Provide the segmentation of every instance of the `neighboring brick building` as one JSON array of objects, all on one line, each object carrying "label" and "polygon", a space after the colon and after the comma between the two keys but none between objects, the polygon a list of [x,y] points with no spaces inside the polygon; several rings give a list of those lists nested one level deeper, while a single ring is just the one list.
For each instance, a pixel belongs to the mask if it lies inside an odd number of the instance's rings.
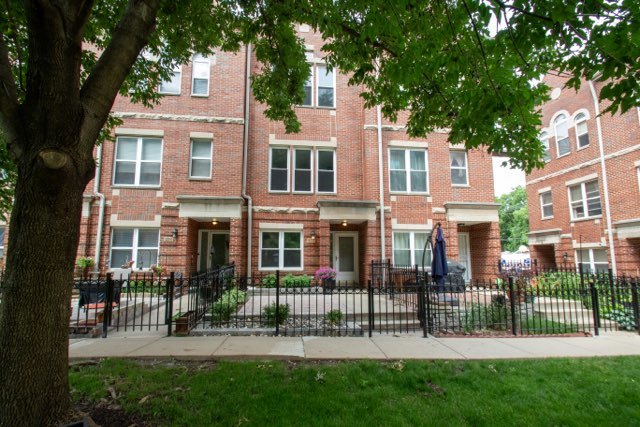
[{"label": "neighboring brick building", "polygon": [[[313,274],[318,267],[332,265],[339,271],[338,279],[367,283],[370,261],[390,257],[398,264],[420,264],[424,240],[437,221],[443,224],[449,257],[467,262],[472,279],[486,279],[493,276],[500,252],[497,206],[494,202],[491,156],[482,150],[464,151],[449,145],[446,133],[435,133],[419,140],[407,137],[402,118],[395,124],[377,120],[376,110],[365,110],[359,88],[347,85],[347,76],[337,73],[327,75],[320,49],[323,41],[303,27],[300,34],[306,39],[308,59],[313,71],[305,104],[295,109],[303,128],[299,134],[285,134],[283,125],[264,118],[264,107],[250,97],[245,111],[246,53],[217,53],[213,58],[198,58],[178,71],[173,80],[160,86],[168,95],[151,111],[118,97],[112,111],[125,122],[115,131],[116,143],[104,143],[97,192],[93,181],[86,189],[79,256],[94,256],[98,250],[101,271],[133,258],[136,268],[146,268],[157,262],[184,274],[234,260],[240,274],[263,274],[279,268],[287,272]],[[252,74],[260,70],[253,56],[249,64]],[[100,192],[104,197],[104,212],[101,216]],[[383,191],[380,191],[379,169],[383,175]],[[246,159],[246,185],[242,177]]]},{"label": "neighboring brick building", "polygon": [[[583,263],[589,269],[601,271],[611,268],[618,274],[637,275],[640,267],[640,113],[636,108],[622,115],[602,115],[599,120],[589,82],[584,82],[578,92],[565,88],[566,78],[550,75],[545,80],[552,90],[552,99],[543,106],[543,126],[541,137],[549,146],[548,161],[543,169],[533,171],[526,179],[530,224],[529,242],[532,256],[544,265],[559,265],[564,262]],[[602,83],[595,81],[593,85],[596,97],[602,87]],[[599,112],[609,104],[597,102]]]}]

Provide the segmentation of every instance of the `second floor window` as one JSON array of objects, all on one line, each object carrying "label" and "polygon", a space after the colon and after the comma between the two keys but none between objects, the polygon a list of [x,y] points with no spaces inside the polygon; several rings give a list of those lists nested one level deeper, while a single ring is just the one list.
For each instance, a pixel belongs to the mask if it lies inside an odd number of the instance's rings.
[{"label": "second floor window", "polygon": [[450,151],[450,163],[451,179],[452,185],[457,186],[464,186],[468,185],[467,155],[465,151]]},{"label": "second floor window", "polygon": [[143,186],[160,186],[160,181],[162,158],[162,140],[158,138],[134,137],[118,137],[116,144],[116,151],[113,184],[118,185]]},{"label": "second floor window", "polygon": [[426,151],[422,150],[416,150],[392,149],[390,151],[389,162],[390,190],[394,192],[427,193],[427,170]]},{"label": "second floor window", "polygon": [[159,86],[158,91],[163,94],[168,94],[179,95],[181,91],[181,65],[178,63],[170,73],[168,79],[161,82]]},{"label": "second floor window", "polygon": [[5,255],[4,250],[4,245],[5,233],[6,227],[0,227],[0,258],[4,258]]},{"label": "second floor window", "polygon": [[322,193],[335,193],[336,184],[335,163],[335,151],[331,150],[318,150],[317,155],[318,159],[317,164],[317,192]]},{"label": "second floor window", "polygon": [[570,146],[568,130],[568,117],[564,114],[559,114],[554,121],[554,125],[556,141],[557,155],[559,157],[569,154],[571,150]]},{"label": "second floor window", "polygon": [[206,179],[211,178],[212,160],[212,141],[204,139],[192,139],[191,142],[190,178],[201,179]]},{"label": "second floor window", "polygon": [[575,116],[575,124],[577,143],[578,148],[583,148],[589,145],[589,138],[587,122],[587,116],[583,112]]},{"label": "second floor window", "polygon": [[601,205],[598,182],[597,179],[572,186],[569,187],[569,200],[571,208],[571,219],[588,218],[601,215],[602,213]]},{"label": "second floor window", "polygon": [[312,192],[312,152],[308,149],[294,149],[294,170],[293,181],[294,179],[293,187],[295,192]]},{"label": "second floor window", "polygon": [[209,89],[210,69],[211,65],[209,59],[199,54],[193,56],[192,71],[192,96],[209,96]]},{"label": "second floor window", "polygon": [[316,182],[316,193],[335,193],[336,184],[335,161],[335,151],[323,149],[314,150],[310,148],[293,148],[293,159],[290,159],[290,149],[283,147],[271,147],[270,152],[269,183],[269,192],[290,192],[290,164],[293,164],[293,192],[312,193],[314,188],[313,180],[314,174],[313,168],[314,164],[314,157],[318,160],[315,162],[316,170],[315,176]]},{"label": "second floor window", "polygon": [[553,217],[553,212],[552,195],[551,190],[540,194],[540,198],[542,217],[544,219]]},{"label": "second floor window", "polygon": [[270,163],[269,186],[270,191],[286,192],[289,191],[289,150],[286,148],[271,148]]}]

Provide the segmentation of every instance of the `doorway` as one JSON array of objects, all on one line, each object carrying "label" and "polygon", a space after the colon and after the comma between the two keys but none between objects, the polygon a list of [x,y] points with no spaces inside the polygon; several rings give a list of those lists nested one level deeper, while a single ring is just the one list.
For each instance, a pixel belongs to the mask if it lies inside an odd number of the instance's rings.
[{"label": "doorway", "polygon": [[358,233],[352,232],[335,232],[333,235],[333,245],[334,267],[337,273],[336,280],[339,281],[356,282],[358,277]]},{"label": "doorway", "polygon": [[221,231],[201,230],[199,234],[199,250],[197,267],[198,271],[202,271],[210,269],[215,266],[227,265],[229,261],[229,231]]},{"label": "doorway", "polygon": [[465,282],[469,282],[471,278],[471,257],[470,252],[469,233],[465,232],[458,232],[458,262],[465,266],[466,269],[464,274],[464,278]]}]

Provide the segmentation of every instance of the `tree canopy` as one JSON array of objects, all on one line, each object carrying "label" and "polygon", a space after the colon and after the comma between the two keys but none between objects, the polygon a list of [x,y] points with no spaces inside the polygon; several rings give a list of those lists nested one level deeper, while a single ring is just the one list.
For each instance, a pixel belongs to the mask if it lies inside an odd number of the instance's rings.
[{"label": "tree canopy", "polygon": [[118,93],[150,107],[160,99],[155,89],[177,63],[186,63],[194,53],[208,54],[217,50],[236,51],[250,43],[262,68],[252,81],[253,96],[267,105],[266,116],[282,122],[290,133],[300,129],[293,106],[303,101],[303,86],[309,74],[303,40],[296,35],[296,24],[307,24],[325,39],[326,62],[349,76],[351,84],[361,86],[367,108],[381,105],[384,115],[395,120],[400,112],[409,111],[408,133],[413,136],[425,135],[437,128],[449,128],[449,141],[470,148],[481,146],[509,155],[511,164],[526,170],[542,165],[543,146],[538,139],[539,105],[548,98],[548,89],[539,79],[551,70],[568,75],[570,87],[578,87],[584,79],[605,79],[600,97],[610,102],[608,112],[625,111],[640,104],[640,2],[634,0],[219,0],[7,0],[0,4],[0,126],[5,137],[1,142],[0,163],[8,156],[16,170],[3,298],[0,307],[0,425],[53,423],[68,408],[67,351],[70,287],[79,234],[83,189],[95,175],[94,148],[116,122],[108,114]]},{"label": "tree canopy", "polygon": [[499,213],[500,233],[502,249],[506,251],[516,251],[522,245],[528,245],[528,239],[527,234],[529,231],[529,225],[527,199],[526,190],[522,187],[518,187],[509,193],[504,194],[497,198],[497,202],[500,204]]}]

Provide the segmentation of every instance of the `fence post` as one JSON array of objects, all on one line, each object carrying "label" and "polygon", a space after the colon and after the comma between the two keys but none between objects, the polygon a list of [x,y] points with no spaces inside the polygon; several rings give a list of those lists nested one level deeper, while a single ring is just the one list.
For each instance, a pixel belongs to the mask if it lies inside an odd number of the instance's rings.
[{"label": "fence post", "polygon": [[589,284],[591,297],[592,301],[593,319],[594,323],[594,334],[599,337],[599,327],[600,323],[599,312],[598,293],[597,289],[595,285],[595,281],[591,280]]},{"label": "fence post", "polygon": [[616,305],[616,296],[614,286],[613,275],[612,270],[610,267],[608,270],[608,278],[610,291],[611,305],[612,309],[615,309]]},{"label": "fence post", "polygon": [[509,276],[508,280],[509,288],[509,295],[511,314],[511,320],[512,332],[514,336],[517,335],[516,309],[516,305],[514,288],[514,284],[513,277]]},{"label": "fence post", "polygon": [[368,325],[369,323],[368,330],[368,335],[371,339],[374,326],[374,316],[373,287],[371,281],[369,281],[368,285]]},{"label": "fence post", "polygon": [[[108,332],[108,327],[110,323],[111,319],[111,312],[113,300],[113,294],[114,288],[111,273],[107,273],[106,278],[106,295],[104,309],[103,317],[102,334],[102,338],[107,338]],[[97,285],[99,288],[99,279]]]},{"label": "fence post", "polygon": [[[427,314],[426,287],[425,275],[423,271],[422,277],[418,279],[418,308],[419,320],[423,330],[423,338],[427,338],[428,336]],[[417,267],[416,268],[416,274],[418,274]]]},{"label": "fence post", "polygon": [[275,335],[277,336],[279,335],[280,315],[280,306],[279,302],[280,290],[280,271],[276,269],[276,297],[275,320],[276,323],[275,328]]},{"label": "fence post", "polygon": [[538,276],[538,260],[536,257],[533,261],[534,271],[534,275],[537,276]]},{"label": "fence post", "polygon": [[502,271],[502,260],[498,260],[498,272],[501,273]]},{"label": "fence post", "polygon": [[638,280],[637,277],[631,285],[632,295],[632,303],[634,316],[637,330],[640,335],[640,300],[638,291],[638,287],[637,282]]},{"label": "fence post", "polygon": [[173,311],[174,286],[175,284],[174,278],[175,278],[174,272],[170,272],[170,276],[167,280],[166,285],[167,300],[166,313],[166,317],[168,328],[167,335],[170,336],[172,335]]}]

